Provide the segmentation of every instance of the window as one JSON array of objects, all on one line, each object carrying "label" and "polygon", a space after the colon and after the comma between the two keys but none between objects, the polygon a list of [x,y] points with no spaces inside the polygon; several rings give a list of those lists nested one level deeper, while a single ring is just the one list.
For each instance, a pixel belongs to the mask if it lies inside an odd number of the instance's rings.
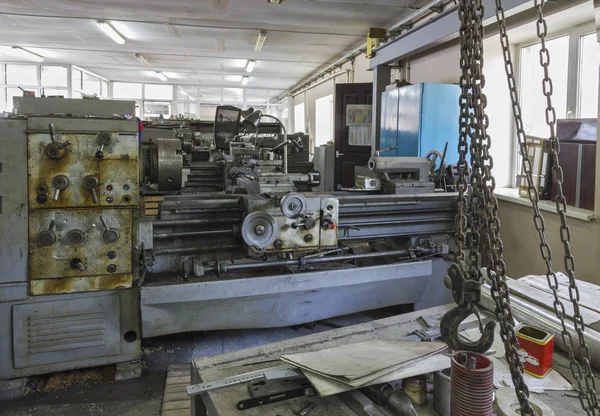
[{"label": "window", "polygon": [[41,86],[46,87],[68,87],[68,79],[67,75],[68,71],[67,67],[57,66],[41,66]]},{"label": "window", "polygon": [[82,87],[83,87],[82,83],[83,79],[83,75],[82,71],[77,69],[73,69],[72,76],[72,87],[73,91],[82,91]]},{"label": "window", "polygon": [[144,84],[144,99],[173,100],[173,85],[155,84]]},{"label": "window", "polygon": [[20,65],[6,64],[7,72],[7,85],[16,86],[20,86],[24,87],[29,86],[38,86],[38,80],[37,73],[38,65]]},{"label": "window", "polygon": [[[521,49],[521,103],[525,134],[537,137],[547,137],[549,133],[545,115],[546,99],[543,93],[542,82],[544,71],[540,64],[540,53],[541,45],[538,43]],[[553,103],[555,107],[557,118],[567,118],[567,94],[569,50],[569,36],[564,36],[546,42],[551,58],[551,76],[553,83]]]},{"label": "window", "polygon": [[598,43],[596,33],[580,37],[580,50],[579,69],[580,67],[579,79],[578,116],[582,118],[596,118],[598,115],[598,78],[599,80],[598,66],[599,62],[598,57]]},{"label": "window", "polygon": [[158,102],[144,101],[144,118],[154,118],[158,117],[162,115],[165,118],[169,118],[171,114],[171,102]]},{"label": "window", "polygon": [[118,99],[142,99],[142,84],[132,83],[117,82],[113,82],[113,90],[112,97]]},{"label": "window", "polygon": [[[594,25],[574,27],[568,34],[548,40],[546,44],[550,55],[550,64],[549,69],[553,87],[552,102],[555,108],[557,119],[572,118],[598,118],[598,108],[599,49]],[[543,80],[544,72],[540,62],[540,43],[521,45],[519,75],[521,107],[525,133],[528,137],[546,139],[551,135],[546,122],[546,98],[543,94]],[[512,185],[518,186],[522,167],[518,146],[515,146],[516,157],[514,166],[516,182]]]},{"label": "window", "polygon": [[223,100],[224,104],[229,105],[237,106],[239,107],[243,105],[244,99],[243,95],[245,91],[241,88],[223,88]]},{"label": "window", "polygon": [[96,95],[99,97],[101,94],[101,79],[88,73],[83,73],[83,93],[91,95]]},{"label": "window", "polygon": [[315,107],[316,105],[315,130],[315,139],[314,146],[316,147],[327,144],[332,139],[333,127],[333,95],[329,95],[316,100]]},{"label": "window", "polygon": [[305,107],[304,103],[301,103],[294,106],[294,132],[305,132]]}]

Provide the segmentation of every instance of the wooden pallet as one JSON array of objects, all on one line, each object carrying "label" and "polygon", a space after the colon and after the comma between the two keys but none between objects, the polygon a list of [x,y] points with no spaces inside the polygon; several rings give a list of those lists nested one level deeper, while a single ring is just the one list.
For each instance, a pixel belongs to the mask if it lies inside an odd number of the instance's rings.
[{"label": "wooden pallet", "polygon": [[166,379],[161,412],[162,416],[189,416],[191,412],[191,400],[186,391],[186,386],[191,385],[190,368],[190,364],[173,364],[168,367],[167,379]]}]

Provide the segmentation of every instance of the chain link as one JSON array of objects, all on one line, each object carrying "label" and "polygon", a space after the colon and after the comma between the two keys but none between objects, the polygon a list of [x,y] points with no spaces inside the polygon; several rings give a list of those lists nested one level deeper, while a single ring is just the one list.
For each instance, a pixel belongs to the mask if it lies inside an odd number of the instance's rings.
[{"label": "chain link", "polygon": [[[486,266],[491,283],[491,292],[495,305],[495,314],[500,326],[500,334],[506,350],[506,357],[523,415],[535,415],[528,401],[529,392],[523,377],[523,365],[518,355],[519,347],[509,300],[509,293],[506,281],[506,268],[503,258],[503,247],[500,235],[500,222],[497,214],[498,204],[494,194],[495,180],[492,174],[493,159],[490,153],[491,139],[487,132],[489,121],[485,111],[487,104],[487,100],[483,90],[485,86],[483,47],[483,24],[484,8],[481,0],[460,0],[458,12],[461,23],[460,31],[462,76],[460,80],[461,92],[460,104],[459,153],[459,182],[458,211],[456,222],[457,259],[464,260],[466,246],[468,245],[469,253],[466,271],[469,279],[477,279],[481,277],[480,266]],[[466,174],[468,167],[466,160],[466,151],[470,138],[471,174],[471,191],[467,199],[465,195],[467,188]]]},{"label": "chain link", "polygon": [[[561,220],[560,237],[565,250],[564,262],[569,281],[569,296],[573,306],[573,320],[578,339],[584,370],[575,357],[575,346],[573,338],[566,325],[566,312],[558,292],[559,284],[557,276],[552,267],[552,253],[545,236],[545,222],[539,208],[539,196],[533,180],[532,163],[527,151],[526,138],[510,49],[502,0],[496,0],[496,13],[505,63],[505,67],[522,162],[522,167],[528,187],[528,196],[532,204],[534,213],[534,225],[538,233],[541,254],[546,266],[548,284],[553,293],[554,299],[553,305],[555,313],[561,324],[561,338],[568,350],[571,372],[578,385],[581,406],[587,415],[600,415],[595,387],[595,382],[590,363],[589,348],[586,343],[584,335],[584,324],[579,305],[579,293],[575,278],[575,264],[570,245],[570,230],[567,224],[566,213],[566,200],[562,190],[563,173],[558,160],[559,144],[556,134],[556,113],[552,104],[553,84],[549,75],[550,55],[546,46],[547,26],[543,13],[544,0],[535,0],[535,7],[538,13],[538,19],[536,23],[537,35],[541,41],[540,62],[544,72],[542,84],[547,106],[545,110],[546,121],[550,130],[550,154],[553,164],[552,170],[556,192],[556,208]],[[582,381],[585,377],[585,391]]]}]

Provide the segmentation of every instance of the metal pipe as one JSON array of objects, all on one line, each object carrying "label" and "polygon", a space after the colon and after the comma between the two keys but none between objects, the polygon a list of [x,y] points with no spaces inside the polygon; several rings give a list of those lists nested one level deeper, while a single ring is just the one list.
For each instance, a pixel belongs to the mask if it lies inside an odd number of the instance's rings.
[{"label": "metal pipe", "polygon": [[233,234],[233,230],[206,230],[204,231],[178,232],[170,233],[157,233],[153,234],[153,239],[163,239],[184,237],[201,236],[224,235],[229,235]]},{"label": "metal pipe", "polygon": [[[511,308],[513,315],[518,321],[530,323],[552,332],[555,334],[555,345],[564,351],[568,353],[568,348],[563,341],[561,336],[562,326],[559,319],[555,316],[554,312],[537,304],[533,304],[511,293],[510,302]],[[600,333],[591,329],[586,327],[584,333],[585,340],[589,347],[591,363],[595,368],[600,368]],[[495,303],[491,296],[489,284],[482,285],[480,305],[491,312],[495,312]],[[576,332],[571,320],[567,318],[566,323],[567,330],[573,334],[572,338],[574,343],[575,353],[579,358],[580,346]]]},{"label": "metal pipe", "polygon": [[313,88],[321,84],[337,77],[344,74],[345,73],[349,76],[351,70],[347,69],[346,70],[342,70],[334,73],[311,85],[303,88],[303,89],[289,93],[293,97],[302,93],[309,89]]},{"label": "metal pipe", "polygon": [[242,220],[239,218],[211,218],[209,219],[199,219],[175,220],[159,220],[152,223],[154,227],[166,226],[187,225],[199,225],[221,223],[238,223]]},{"label": "metal pipe", "polygon": [[[300,83],[293,87],[286,93],[276,98],[273,102],[279,102],[289,96],[297,95],[297,91],[310,85],[314,81],[327,73],[349,61],[353,60],[358,54],[365,52],[367,47],[366,42],[349,52],[339,59],[307,80]],[[400,26],[406,25],[412,21],[425,15],[432,12],[431,8],[448,1],[449,0],[434,0],[400,21],[393,25],[390,29],[386,30],[386,33],[393,35]]]}]

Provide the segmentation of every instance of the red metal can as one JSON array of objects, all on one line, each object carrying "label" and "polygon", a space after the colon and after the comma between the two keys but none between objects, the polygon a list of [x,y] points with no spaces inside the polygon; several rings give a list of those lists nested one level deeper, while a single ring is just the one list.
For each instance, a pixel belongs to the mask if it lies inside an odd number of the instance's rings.
[{"label": "red metal can", "polygon": [[524,371],[529,374],[538,378],[543,378],[552,370],[552,366],[554,343],[554,333],[545,330],[528,324],[520,324],[517,328],[516,334],[518,339],[520,348],[519,353],[520,358],[524,366]]}]

